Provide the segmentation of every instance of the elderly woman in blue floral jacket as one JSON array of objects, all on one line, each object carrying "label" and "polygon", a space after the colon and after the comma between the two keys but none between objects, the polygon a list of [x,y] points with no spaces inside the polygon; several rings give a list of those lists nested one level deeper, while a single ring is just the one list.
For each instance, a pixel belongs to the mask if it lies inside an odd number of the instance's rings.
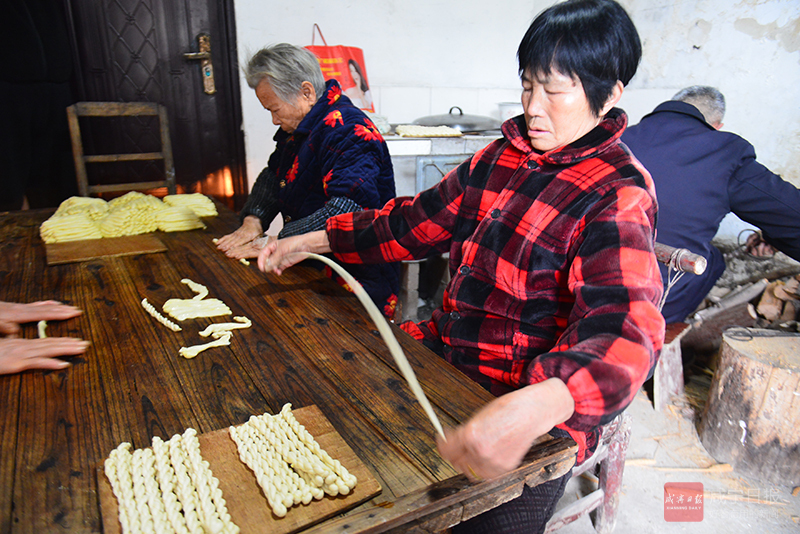
[{"label": "elderly woman in blue floral jacket", "polygon": [[[282,214],[285,225],[277,236],[281,238],[323,229],[330,216],[380,207],[395,196],[393,170],[386,143],[371,120],[346,97],[335,80],[325,82],[316,57],[306,49],[288,44],[278,44],[256,52],[246,67],[246,80],[263,106],[271,113],[274,125],[281,126],[274,138],[277,146],[255,184],[240,215],[242,227],[219,240],[218,247],[232,258],[256,257],[265,244],[274,238],[263,233],[278,213]],[[393,315],[399,283],[396,264],[383,265],[345,265],[388,317]]]}]

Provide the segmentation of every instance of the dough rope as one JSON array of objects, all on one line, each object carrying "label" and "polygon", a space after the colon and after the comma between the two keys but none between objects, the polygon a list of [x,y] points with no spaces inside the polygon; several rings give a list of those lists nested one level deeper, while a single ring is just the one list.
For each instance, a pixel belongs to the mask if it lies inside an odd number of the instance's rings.
[{"label": "dough rope", "polygon": [[236,329],[250,328],[252,326],[252,322],[247,317],[241,316],[234,316],[233,320],[237,322],[229,323],[215,323],[210,325],[198,334],[202,337],[207,337],[215,333],[224,332],[229,332]]},{"label": "dough rope", "polygon": [[141,302],[144,309],[153,317],[159,322],[174,332],[181,331],[182,329],[181,327],[164,316],[158,312],[153,305],[148,302],[145,297]]},{"label": "dough rope", "polygon": [[211,335],[215,338],[215,340],[207,343],[188,347],[181,347],[179,350],[180,355],[187,359],[191,359],[197,356],[201,352],[213,347],[230,345],[230,340],[233,334],[229,331],[225,331],[223,332],[218,332]]}]

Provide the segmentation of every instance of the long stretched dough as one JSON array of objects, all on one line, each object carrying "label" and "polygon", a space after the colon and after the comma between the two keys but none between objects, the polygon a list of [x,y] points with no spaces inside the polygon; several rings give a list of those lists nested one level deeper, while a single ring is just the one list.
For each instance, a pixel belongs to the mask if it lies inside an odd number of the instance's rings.
[{"label": "long stretched dough", "polygon": [[424,410],[435,429],[443,438],[445,437],[442,427],[434,411],[422,389],[409,362],[386,320],[361,285],[343,268],[328,258],[317,254],[306,252],[297,252],[291,254],[298,254],[306,258],[318,260],[328,265],[347,282],[373,321],[412,391]]}]

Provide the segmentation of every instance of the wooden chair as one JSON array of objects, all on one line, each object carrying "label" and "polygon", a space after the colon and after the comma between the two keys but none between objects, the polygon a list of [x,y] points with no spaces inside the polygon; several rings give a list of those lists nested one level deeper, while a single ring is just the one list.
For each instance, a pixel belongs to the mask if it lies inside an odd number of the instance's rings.
[{"label": "wooden chair", "polygon": [[[597,489],[555,513],[548,523],[545,532],[551,533],[595,510],[594,527],[599,534],[610,534],[615,527],[624,470],[626,453],[630,440],[630,417],[624,412],[602,428],[600,443],[591,458],[573,470],[571,477],[596,472]],[[654,372],[654,407],[661,411],[671,395],[683,393],[683,377],[680,347],[680,335],[688,325],[675,329],[673,325],[667,325],[667,339]],[[700,275],[705,271],[706,262],[704,258],[685,249],[677,249],[655,242],[655,251],[658,261],[679,272]]]},{"label": "wooden chair", "polygon": [[[138,102],[79,102],[66,108],[67,112],[79,192],[82,197],[97,193],[151,189],[166,187],[170,194],[176,194],[175,174],[166,108],[156,103]],[[141,116],[158,116],[161,145],[161,151],[118,154],[85,155],[79,122],[79,117],[138,117]],[[149,161],[151,160],[163,160],[165,180],[157,181],[88,185],[86,163],[107,163],[133,161]]]}]

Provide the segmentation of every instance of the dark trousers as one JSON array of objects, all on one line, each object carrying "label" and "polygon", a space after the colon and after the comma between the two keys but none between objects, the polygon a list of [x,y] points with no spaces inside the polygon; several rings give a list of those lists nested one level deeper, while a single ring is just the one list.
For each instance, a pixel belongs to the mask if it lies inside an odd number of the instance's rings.
[{"label": "dark trousers", "polygon": [[[523,493],[517,498],[453,527],[452,534],[538,534],[543,533],[548,521],[553,515],[556,505],[563,494],[571,475],[571,469],[567,474],[534,487],[524,486]],[[553,429],[549,434],[560,437],[569,435],[559,429]]]}]

